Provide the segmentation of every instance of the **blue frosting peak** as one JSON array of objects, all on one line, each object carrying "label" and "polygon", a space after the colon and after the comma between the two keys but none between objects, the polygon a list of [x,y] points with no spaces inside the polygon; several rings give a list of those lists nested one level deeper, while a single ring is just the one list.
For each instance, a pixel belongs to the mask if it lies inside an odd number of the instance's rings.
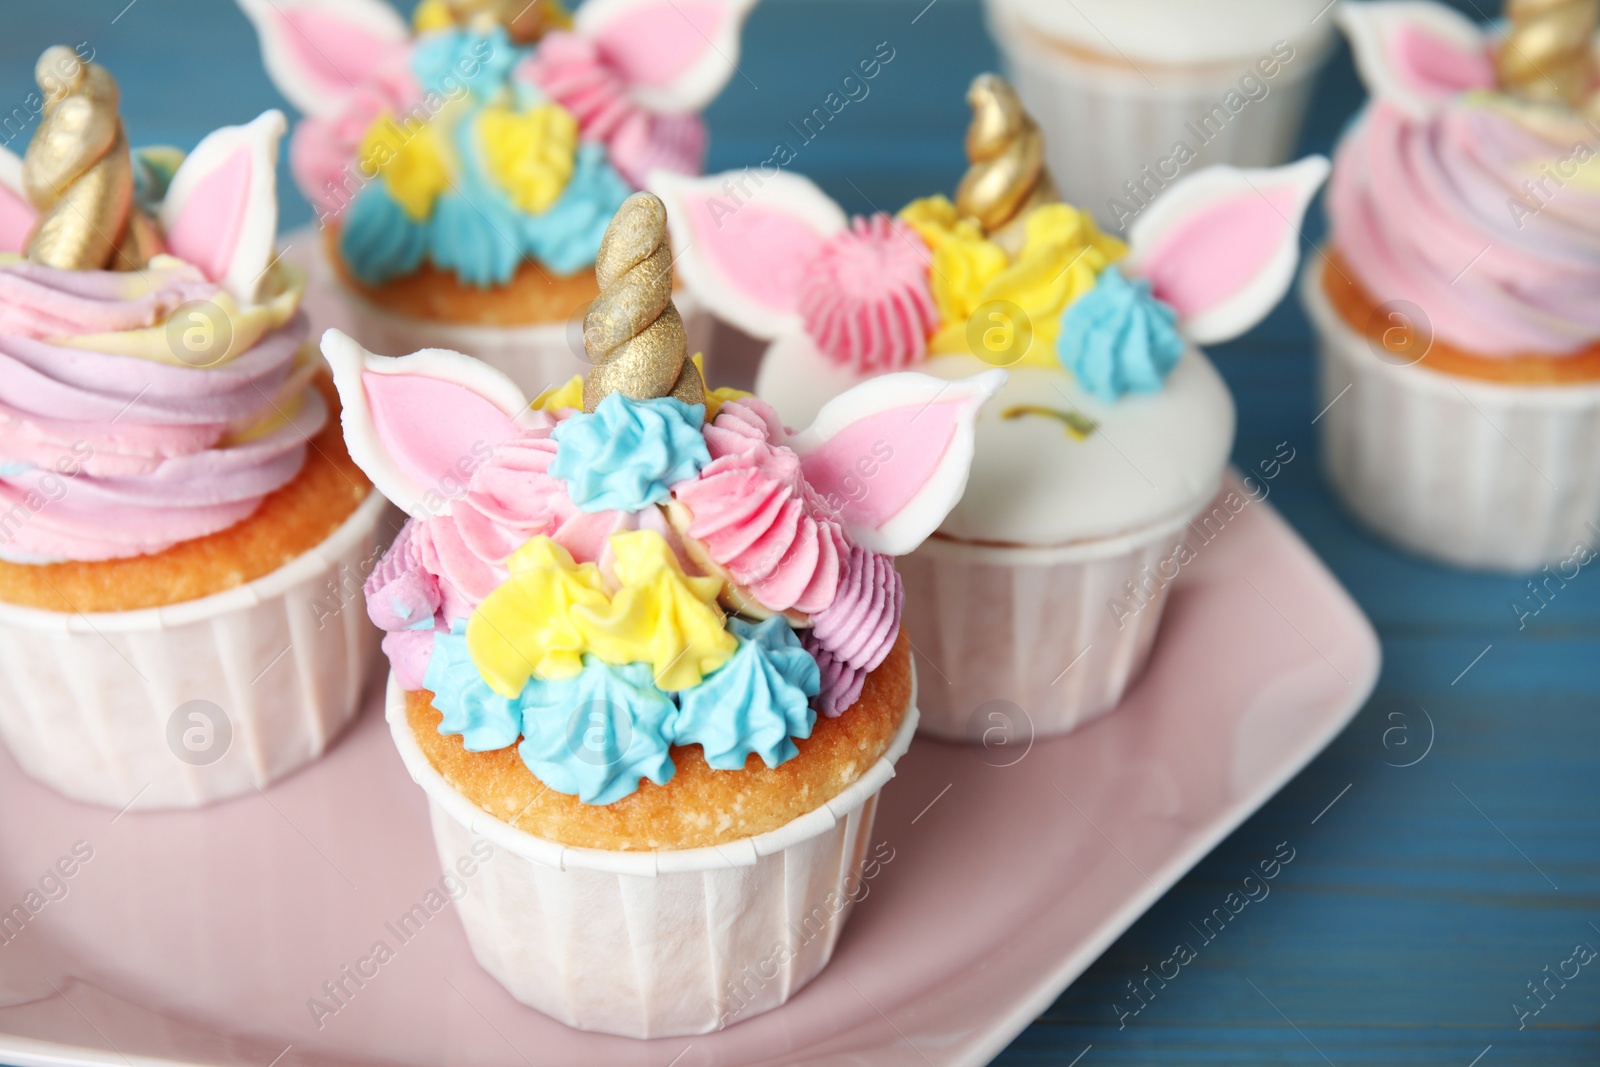
[{"label": "blue frosting peak", "polygon": [[520,697],[524,710],[524,739],[518,750],[527,767],[551,789],[571,795],[588,804],[609,804],[635,792],[642,777],[663,786],[673,778],[676,768],[670,757],[673,721],[678,709],[670,695],[656,688],[649,663],[614,666],[585,655],[583,671],[571,678],[553,681],[531,678]]},{"label": "blue frosting peak", "polygon": [[809,738],[817,716],[809,702],[820,690],[820,668],[783,618],[774,616],[756,625],[731,617],[728,626],[738,639],[738,649],[730,660],[695,687],[678,692],[681,710],[676,726],[676,744],[701,744],[708,764],[718,770],[742,770],[750,753],[759,754],[767,767],[775,767],[799,754],[791,738]]},{"label": "blue frosting peak", "polygon": [[671,397],[636,401],[615,392],[603,399],[593,413],[572,415],[552,431],[558,447],[548,472],[567,483],[571,499],[586,512],[617,510],[636,512],[669,498],[671,485],[694,477],[711,460],[701,428],[705,412],[704,405],[690,405]]},{"label": "blue frosting peak", "polygon": [[1176,310],[1152,296],[1149,281],[1125,278],[1117,267],[1111,265],[1101,273],[1094,288],[1066,308],[1058,344],[1058,357],[1084,388],[1103,400],[1113,401],[1128,393],[1158,392],[1187,346],[1176,326]]}]

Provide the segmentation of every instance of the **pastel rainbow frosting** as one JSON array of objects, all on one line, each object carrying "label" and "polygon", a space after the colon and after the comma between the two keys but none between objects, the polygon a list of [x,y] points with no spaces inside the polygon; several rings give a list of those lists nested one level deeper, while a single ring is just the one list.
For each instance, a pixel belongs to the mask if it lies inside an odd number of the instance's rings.
[{"label": "pastel rainbow frosting", "polygon": [[409,29],[385,0],[354,0],[332,7],[309,0],[239,0],[260,32],[267,67],[282,91],[306,113],[291,139],[291,163],[296,180],[323,224],[337,226],[339,253],[355,277],[372,286],[411,274],[426,264],[454,273],[465,284],[486,288],[508,283],[522,264],[532,260],[558,276],[591,267],[606,226],[622,202],[656,168],[692,175],[702,169],[708,135],[697,112],[717,94],[735,68],[740,23],[754,0],[589,0],[572,20],[547,0],[536,40],[520,41],[486,15],[461,23],[441,0],[425,0]]}]

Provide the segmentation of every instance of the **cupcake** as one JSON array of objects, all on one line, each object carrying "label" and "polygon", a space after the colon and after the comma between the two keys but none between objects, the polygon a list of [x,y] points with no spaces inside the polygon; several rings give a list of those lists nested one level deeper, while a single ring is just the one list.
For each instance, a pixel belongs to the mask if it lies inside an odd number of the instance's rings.
[{"label": "cupcake", "polygon": [[[718,94],[736,67],[741,22],[755,0],[710,0],[685,10],[671,0],[590,0],[570,19],[555,0],[425,0],[414,11],[414,32],[385,0],[239,0],[260,35],[266,68],[280,91],[305,114],[291,138],[290,159],[295,180],[316,211],[322,280],[343,294],[358,341],[387,355],[433,346],[465,351],[504,371],[532,394],[585,369],[578,321],[598,291],[593,262],[605,227],[623,200],[656,168],[692,174],[701,172],[708,136],[698,112]],[[688,298],[679,300],[697,352],[705,349],[711,325]]]},{"label": "cupcake", "polygon": [[1594,164],[1600,130],[1593,51],[1593,3],[1510,4],[1508,29],[1487,30],[1439,4],[1344,4],[1339,15],[1373,98],[1339,144],[1328,200],[1329,245],[1304,273],[1302,297],[1320,337],[1323,455],[1335,491],[1366,526],[1413,552],[1463,567],[1523,571],[1589,557],[1600,512],[1600,239],[1600,172]]},{"label": "cupcake", "polygon": [[[1101,232],[1086,212],[1058,201],[1040,151],[1040,134],[1003,79],[984,74],[971,87],[974,118],[966,141],[973,160],[954,201],[940,196],[914,201],[896,215],[853,220],[802,177],[773,175],[743,203],[733,203],[719,179],[660,179],[688,286],[717,314],[770,341],[756,384],[787,424],[803,425],[834,396],[866,380],[889,381],[909,367],[952,381],[1001,364],[1010,380],[979,414],[971,484],[929,542],[902,561],[911,639],[930,666],[920,700],[923,731],[942,738],[996,741],[1007,730],[1062,733],[1113,708],[1148,657],[1169,585],[1202,542],[1217,534],[1245,502],[1236,492],[1216,501],[1233,439],[1234,411],[1227,387],[1196,346],[1245,332],[1283,297],[1297,265],[1297,224],[1328,169],[1321,157],[1271,171],[1209,167],[1172,186],[1132,225],[1130,245]],[[887,490],[864,472],[851,489],[869,503]]]},{"label": "cupcake", "polygon": [[[498,850],[457,905],[476,959],[519,1000],[574,1027],[639,1037],[709,1032],[784,1003],[827,963],[849,905],[878,867],[869,848],[877,795],[909,744],[917,719],[911,649],[899,626],[903,594],[891,555],[913,549],[946,515],[966,485],[977,408],[1005,376],[994,370],[957,383],[909,373],[875,379],[825,405],[810,429],[790,434],[769,406],[745,392],[706,389],[671,299],[672,262],[662,202],[644,192],[627,199],[598,251],[599,294],[584,323],[593,369],[530,403],[511,380],[473,358],[433,349],[397,359],[374,356],[334,330],[322,342],[343,399],[347,447],[377,486],[412,517],[366,584],[366,604],[392,664],[387,719],[408,770],[428,794],[439,855],[448,870],[482,836]],[[851,491],[869,470],[877,493]]]},{"label": "cupcake", "polygon": [[1208,3],[1179,0],[986,0],[988,23],[1023,102],[1040,122],[1050,143],[1049,161],[1066,200],[1086,207],[1119,232],[1166,186],[1199,167],[1218,163],[1257,167],[1282,164],[1291,158],[1317,73],[1329,53],[1334,34],[1329,0],[1230,0]]},{"label": "cupcake", "polygon": [[23,769],[71,798],[120,808],[191,807],[258,789],[315,759],[352,719],[377,643],[357,609],[343,610],[375,552],[377,523],[386,505],[346,454],[338,429],[337,401],[300,308],[306,279],[275,253],[275,163],[286,120],[276,111],[208,135],[186,158],[171,148],[131,154],[117,111],[118,87],[106,70],[58,46],[43,54],[35,72],[46,105],[24,158],[0,151],[0,687],[0,733]]}]

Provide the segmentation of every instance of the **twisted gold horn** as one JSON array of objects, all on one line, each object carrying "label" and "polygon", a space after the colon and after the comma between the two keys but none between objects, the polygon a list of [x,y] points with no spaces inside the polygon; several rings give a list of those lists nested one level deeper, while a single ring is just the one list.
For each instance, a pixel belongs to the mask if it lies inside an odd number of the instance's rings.
[{"label": "twisted gold horn", "polygon": [[996,74],[982,74],[974,80],[967,95],[973,114],[966,138],[966,149],[970,165],[956,193],[956,209],[961,216],[975,219],[984,231],[1014,254],[1022,244],[1022,228],[1027,212],[1037,205],[1059,199],[1044,163],[1044,135],[1026,112],[1010,83]]},{"label": "twisted gold horn", "polygon": [[1496,56],[1496,72],[1501,89],[1534,102],[1580,105],[1590,93],[1595,77],[1593,40],[1600,15],[1600,0],[1506,0],[1506,14],[1512,24]]},{"label": "twisted gold horn", "polygon": [[515,44],[528,44],[538,40],[549,29],[561,27],[566,21],[566,12],[557,0],[449,0],[444,0],[444,8],[458,25],[469,27],[484,17],[506,29]]},{"label": "twisted gold horn", "polygon": [[40,124],[24,155],[24,187],[40,218],[28,240],[25,254],[30,261],[62,269],[141,269],[160,244],[153,222],[133,206],[134,186],[131,157],[118,113],[119,92],[115,81],[103,67],[83,61],[67,46],[54,46],[44,51],[35,67],[36,81],[46,97]]},{"label": "twisted gold horn", "polygon": [[591,413],[604,398],[615,391],[635,400],[672,396],[690,405],[704,403],[704,384],[698,369],[687,359],[685,327],[672,301],[672,261],[664,202],[649,192],[636,192],[625,201],[608,226],[597,256],[595,270],[601,291],[588,310],[584,322],[585,349],[592,366],[584,383],[584,410]]}]

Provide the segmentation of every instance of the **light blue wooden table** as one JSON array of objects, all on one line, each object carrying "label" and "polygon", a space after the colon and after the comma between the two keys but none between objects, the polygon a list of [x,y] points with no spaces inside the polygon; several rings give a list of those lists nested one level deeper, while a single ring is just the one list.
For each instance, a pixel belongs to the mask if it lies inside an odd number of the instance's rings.
[{"label": "light blue wooden table", "polygon": [[[1000,1064],[1443,1065],[1447,1067],[1600,1063],[1600,965],[1587,966],[1519,1029],[1515,1007],[1536,1005],[1526,985],[1557,969],[1580,941],[1600,949],[1600,566],[1586,569],[1522,630],[1511,605],[1525,594],[1522,580],[1453,573],[1390,550],[1359,530],[1330,497],[1318,470],[1308,323],[1291,304],[1245,338],[1212,353],[1238,398],[1240,430],[1234,458],[1246,467],[1287,439],[1301,454],[1275,484],[1274,502],[1353,593],[1382,634],[1385,668],[1375,698],[1332,747],[1157,904],[999,1058]],[[710,113],[713,170],[756,163],[882,40],[896,52],[866,99],[848,106],[795,162],[852,211],[893,210],[914,196],[952,187],[963,169],[964,86],[997,61],[973,0],[765,0],[748,24],[742,70]],[[87,42],[122,81],[131,140],[192,146],[205,131],[284,104],[262,72],[250,27],[226,0],[11,0],[0,39],[0,118],[31,91],[31,63],[46,44]],[[1163,959],[1237,883],[1242,871],[1287,839],[1298,852],[1267,898],[1246,912],[1121,1029],[1114,1004],[1129,1002],[1126,984]],[[1362,97],[1343,50],[1323,73],[1304,149],[1326,152]],[[283,195],[286,227],[309,221],[309,208],[289,190]],[[1307,233],[1317,239],[1323,222],[1314,211]]]}]

